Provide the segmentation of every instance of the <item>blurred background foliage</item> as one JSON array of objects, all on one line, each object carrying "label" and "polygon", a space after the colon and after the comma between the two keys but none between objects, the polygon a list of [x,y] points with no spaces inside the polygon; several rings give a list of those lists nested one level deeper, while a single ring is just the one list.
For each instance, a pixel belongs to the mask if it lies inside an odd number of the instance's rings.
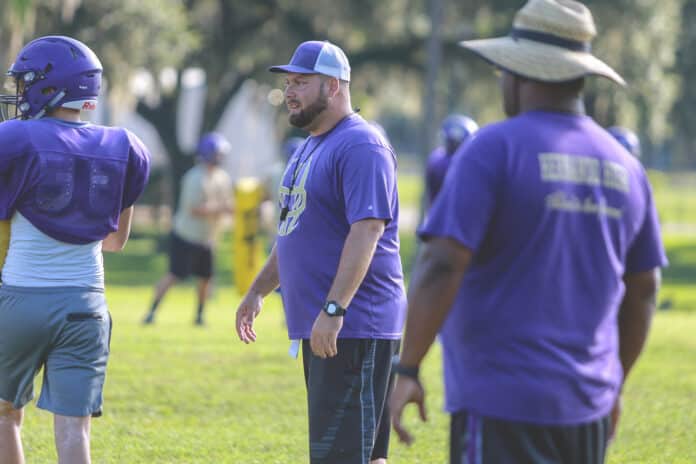
[{"label": "blurred background foliage", "polygon": [[[188,167],[175,138],[176,105],[180,79],[154,79],[154,88],[146,95],[133,96],[128,82],[135,71],[144,69],[159,77],[165,69],[179,78],[187,67],[200,67],[206,70],[208,89],[203,128],[212,129],[230,98],[248,78],[278,87],[278,77],[266,72],[268,65],[286,62],[299,41],[326,38],[344,47],[353,66],[353,99],[366,117],[382,122],[400,154],[425,156],[425,149],[435,144],[435,127],[448,112],[466,112],[483,124],[502,117],[496,80],[489,67],[457,46],[459,40],[506,34],[521,0],[471,0],[463,3],[448,0],[336,0],[329,2],[297,0],[0,0],[4,5],[0,33],[2,62],[7,66],[22,44],[36,36],[55,33],[72,35],[88,43],[103,60],[111,97],[121,105],[131,105],[156,127],[171,158],[175,175]],[[588,79],[586,98],[588,112],[604,125],[621,124],[639,132],[647,165],[664,169],[694,167],[696,159],[692,129],[696,124],[696,59],[692,54],[696,31],[691,25],[696,17],[696,0],[588,0],[600,32],[593,50],[626,78],[630,85],[625,90],[600,79]],[[434,33],[440,55],[435,62],[430,52]],[[427,72],[434,62],[438,72]]]}]

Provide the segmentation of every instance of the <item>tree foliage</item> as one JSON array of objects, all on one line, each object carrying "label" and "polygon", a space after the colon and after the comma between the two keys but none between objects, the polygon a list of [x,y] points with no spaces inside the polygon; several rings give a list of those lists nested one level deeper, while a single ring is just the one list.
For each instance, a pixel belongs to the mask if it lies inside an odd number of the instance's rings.
[{"label": "tree foliage", "polygon": [[[427,10],[431,0],[336,0],[328,3],[309,0],[31,0],[3,0],[9,12],[2,19],[0,35],[10,50],[20,34],[22,42],[35,35],[63,32],[88,42],[102,58],[112,88],[126,96],[128,79],[134,69],[146,68],[156,76],[166,66],[180,71],[194,65],[206,69],[208,85],[204,130],[213,128],[229,99],[246,79],[251,78],[277,85],[276,77],[266,72],[267,66],[287,61],[299,41],[325,38],[339,44],[348,52],[353,69],[352,91],[355,105],[361,107],[368,118],[382,117],[394,122],[393,135],[414,144],[422,113],[427,40],[432,28]],[[630,84],[626,90],[597,78],[587,80],[587,109],[602,125],[621,124],[640,132],[648,154],[677,149],[679,159],[688,160],[695,147],[690,135],[694,117],[696,60],[690,56],[696,36],[691,25],[696,17],[696,0],[586,0],[594,14],[599,34],[593,46],[596,54],[618,70]],[[437,120],[454,111],[467,112],[484,124],[502,116],[498,86],[489,66],[456,45],[462,39],[508,34],[515,11],[523,4],[523,0],[472,0],[465,2],[442,0],[444,12],[441,30],[442,60],[435,99]],[[155,79],[155,97],[139,102],[138,111],[156,126],[173,160],[175,176],[185,169],[189,160],[180,151],[175,138],[175,110],[180,87],[165,88]]]},{"label": "tree foliage", "polygon": [[693,129],[696,125],[696,73],[696,30],[693,26],[696,21],[696,1],[688,0],[683,3],[681,14],[678,41],[677,60],[675,66],[675,71],[681,78],[681,84],[678,88],[679,94],[671,113],[671,120],[673,124],[674,136],[672,146],[673,164],[696,166],[696,139],[693,135]]},{"label": "tree foliage", "polygon": [[105,67],[105,76],[113,88],[123,94],[128,90],[129,79],[134,69],[145,67],[155,72],[167,65],[177,66],[188,51],[198,46],[197,34],[189,28],[187,13],[183,2],[174,0],[62,0],[7,0],[10,13],[3,16],[2,38],[13,36],[18,38],[18,46],[5,47],[6,57],[5,62],[9,64],[24,43],[38,36],[57,34],[72,36],[87,43],[99,56]]}]

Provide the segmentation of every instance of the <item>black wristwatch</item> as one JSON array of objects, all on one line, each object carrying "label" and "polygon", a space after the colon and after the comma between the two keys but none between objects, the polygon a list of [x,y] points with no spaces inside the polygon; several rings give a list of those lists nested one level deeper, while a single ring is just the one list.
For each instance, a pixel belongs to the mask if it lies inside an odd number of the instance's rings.
[{"label": "black wristwatch", "polygon": [[346,309],[342,307],[335,301],[327,301],[324,305],[322,309],[328,316],[333,317],[344,316],[346,312]]}]

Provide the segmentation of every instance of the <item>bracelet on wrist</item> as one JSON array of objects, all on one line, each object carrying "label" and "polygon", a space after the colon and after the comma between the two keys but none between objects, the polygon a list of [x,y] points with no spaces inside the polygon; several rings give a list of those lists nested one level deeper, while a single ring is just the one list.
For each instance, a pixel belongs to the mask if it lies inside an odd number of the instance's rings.
[{"label": "bracelet on wrist", "polygon": [[405,366],[399,363],[398,363],[392,367],[395,373],[401,376],[408,377],[420,382],[419,375],[419,366]]}]

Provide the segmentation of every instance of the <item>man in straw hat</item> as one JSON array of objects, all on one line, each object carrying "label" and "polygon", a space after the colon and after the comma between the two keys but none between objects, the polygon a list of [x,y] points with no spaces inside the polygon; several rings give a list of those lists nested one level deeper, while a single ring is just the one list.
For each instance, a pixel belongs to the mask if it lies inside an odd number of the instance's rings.
[{"label": "man in straw hat", "polygon": [[502,93],[508,120],[482,128],[457,154],[443,188],[419,234],[425,243],[414,268],[408,299],[408,314],[401,361],[395,368],[398,378],[390,399],[394,427],[403,442],[413,440],[400,421],[405,404],[415,402],[425,420],[424,391],[418,379],[418,367],[439,330],[443,347],[446,407],[451,414],[451,463],[509,463],[514,462],[601,463],[618,418],[620,390],[646,339],[665,257],[649,184],[639,162],[584,112],[581,98],[584,76],[599,75],[623,85],[623,78],[589,52],[596,29],[589,9],[573,0],[530,0],[517,14],[509,37],[463,42],[465,46],[502,70]]}]

